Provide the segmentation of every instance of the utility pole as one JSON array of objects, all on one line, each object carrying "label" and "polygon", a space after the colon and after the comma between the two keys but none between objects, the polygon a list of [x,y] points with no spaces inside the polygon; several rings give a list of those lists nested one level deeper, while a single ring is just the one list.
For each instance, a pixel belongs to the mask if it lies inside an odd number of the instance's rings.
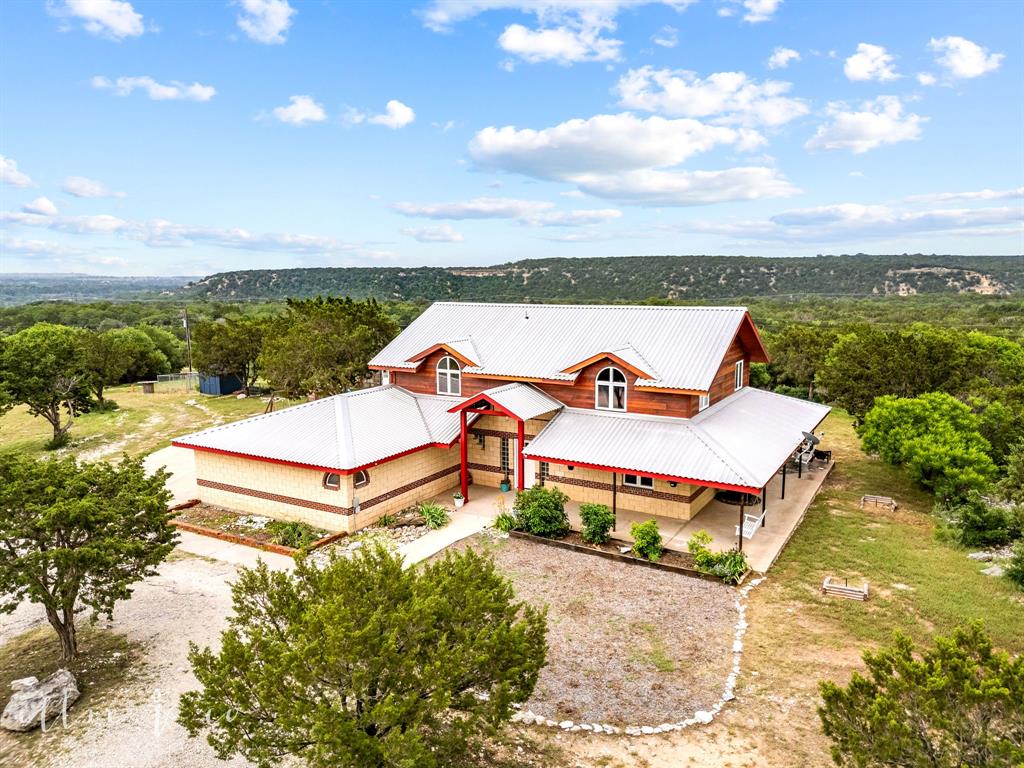
[{"label": "utility pole", "polygon": [[185,332],[185,336],[187,348],[188,366],[188,378],[186,382],[186,391],[191,391],[191,385],[193,369],[192,364],[192,351],[190,330],[187,306],[183,309],[184,315],[183,321]]}]

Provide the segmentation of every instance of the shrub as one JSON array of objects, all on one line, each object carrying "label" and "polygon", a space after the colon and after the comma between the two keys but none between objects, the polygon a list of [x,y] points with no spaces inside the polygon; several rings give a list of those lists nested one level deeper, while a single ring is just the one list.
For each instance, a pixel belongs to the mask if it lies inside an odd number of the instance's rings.
[{"label": "shrub", "polygon": [[507,533],[517,528],[517,521],[514,515],[506,511],[507,512],[502,512],[497,515],[494,522],[494,528],[500,532]]},{"label": "shrub", "polygon": [[582,522],[582,528],[581,535],[584,541],[594,544],[603,544],[610,539],[609,533],[615,521],[614,516],[607,505],[599,504],[580,504],[580,514]]},{"label": "shrub", "polygon": [[438,503],[431,502],[427,502],[420,505],[419,510],[425,521],[426,527],[431,530],[438,529],[445,526],[449,521],[449,513],[447,509]]},{"label": "shrub", "polygon": [[518,526],[532,535],[554,538],[564,537],[570,529],[569,522],[564,506],[568,498],[563,492],[556,488],[535,486],[518,492],[515,498],[515,513]]},{"label": "shrub", "polygon": [[397,521],[397,517],[393,514],[384,514],[375,523],[377,527],[384,528],[388,528],[394,525]]},{"label": "shrub", "polygon": [[973,492],[961,503],[940,509],[939,514],[943,518],[946,528],[944,532],[958,544],[969,547],[985,547],[1002,545],[1020,537],[1024,532],[1024,505],[993,504],[977,492]]},{"label": "shrub", "polygon": [[1024,537],[1016,542],[1013,548],[1010,558],[1005,567],[1005,576],[1024,590]]},{"label": "shrub", "polygon": [[264,529],[271,534],[274,542],[280,545],[296,549],[303,549],[322,537],[319,531],[306,523],[291,521],[270,521]]},{"label": "shrub", "polygon": [[632,552],[638,557],[655,562],[660,559],[662,551],[662,538],[655,520],[650,520],[640,523],[635,523],[631,525],[630,533],[634,541]]},{"label": "shrub", "polygon": [[690,537],[687,546],[688,550],[694,557],[695,565],[699,571],[719,577],[726,583],[737,583],[749,567],[744,553],[736,549],[723,552],[713,552],[708,547],[713,538],[705,531],[700,529]]}]

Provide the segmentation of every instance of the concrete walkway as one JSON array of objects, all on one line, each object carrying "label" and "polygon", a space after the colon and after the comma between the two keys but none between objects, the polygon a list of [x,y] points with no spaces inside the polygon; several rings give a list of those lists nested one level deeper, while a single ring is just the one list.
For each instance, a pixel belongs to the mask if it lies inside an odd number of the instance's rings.
[{"label": "concrete walkway", "polygon": [[[428,559],[449,546],[479,532],[492,523],[499,510],[499,499],[504,499],[506,505],[509,509],[515,496],[513,492],[503,493],[496,489],[480,487],[473,487],[470,492],[471,501],[467,502],[461,509],[456,509],[447,525],[440,529],[432,531],[399,549],[406,566]],[[446,506],[451,506],[451,491],[432,499]]]},{"label": "concrete walkway", "polygon": [[179,530],[179,548],[183,551],[195,555],[250,568],[255,567],[261,560],[275,570],[292,570],[295,565],[293,558],[282,554],[260,550],[254,547],[223,541],[210,536],[206,536],[186,531]]},{"label": "concrete walkway", "polygon": [[153,473],[163,466],[170,474],[166,484],[167,489],[171,491],[172,497],[170,504],[175,505],[197,498],[197,487],[193,451],[188,449],[171,446],[153,452],[144,458],[144,467],[148,473]]}]

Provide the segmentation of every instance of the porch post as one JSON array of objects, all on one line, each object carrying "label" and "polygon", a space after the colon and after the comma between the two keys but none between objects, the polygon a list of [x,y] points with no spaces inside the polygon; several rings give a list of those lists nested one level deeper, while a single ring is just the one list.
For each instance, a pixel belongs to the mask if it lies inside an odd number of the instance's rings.
[{"label": "porch post", "polygon": [[517,464],[517,490],[521,491],[525,489],[523,445],[525,433],[524,421],[520,419],[517,423],[517,454],[516,458]]},{"label": "porch post", "polygon": [[782,469],[781,494],[780,498],[784,499],[785,497],[786,476],[787,470],[786,462],[784,463]]},{"label": "porch post", "polygon": [[460,466],[461,492],[466,502],[469,501],[468,489],[469,485],[468,480],[468,444],[467,414],[465,410],[460,410]]},{"label": "porch post", "polygon": [[612,472],[612,510],[613,518],[612,531],[615,531],[617,526],[617,472]]},{"label": "porch post", "polygon": [[766,496],[767,482],[761,492],[761,509],[762,527],[766,526],[765,525],[766,511]]},{"label": "porch post", "polygon": [[742,553],[743,545],[743,535],[744,513],[745,509],[742,499],[739,508],[739,526],[738,549]]}]

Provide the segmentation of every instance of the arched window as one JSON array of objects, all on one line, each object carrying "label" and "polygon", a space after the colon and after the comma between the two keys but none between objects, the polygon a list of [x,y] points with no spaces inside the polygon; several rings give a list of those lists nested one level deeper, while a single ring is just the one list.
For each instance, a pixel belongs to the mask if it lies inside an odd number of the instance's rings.
[{"label": "arched window", "polygon": [[370,479],[367,471],[361,470],[356,472],[354,476],[354,487],[357,488],[367,485],[369,483]]},{"label": "arched window", "polygon": [[626,411],[626,378],[622,371],[613,367],[604,368],[598,375],[596,382],[596,399],[595,408],[600,409],[622,411]]},{"label": "arched window", "polygon": [[446,356],[439,361],[436,368],[437,385],[436,390],[438,394],[457,395],[461,395],[461,374],[458,362],[450,356]]},{"label": "arched window", "polygon": [[339,473],[329,472],[324,474],[322,483],[324,487],[331,490],[339,490],[341,485],[341,476]]}]

